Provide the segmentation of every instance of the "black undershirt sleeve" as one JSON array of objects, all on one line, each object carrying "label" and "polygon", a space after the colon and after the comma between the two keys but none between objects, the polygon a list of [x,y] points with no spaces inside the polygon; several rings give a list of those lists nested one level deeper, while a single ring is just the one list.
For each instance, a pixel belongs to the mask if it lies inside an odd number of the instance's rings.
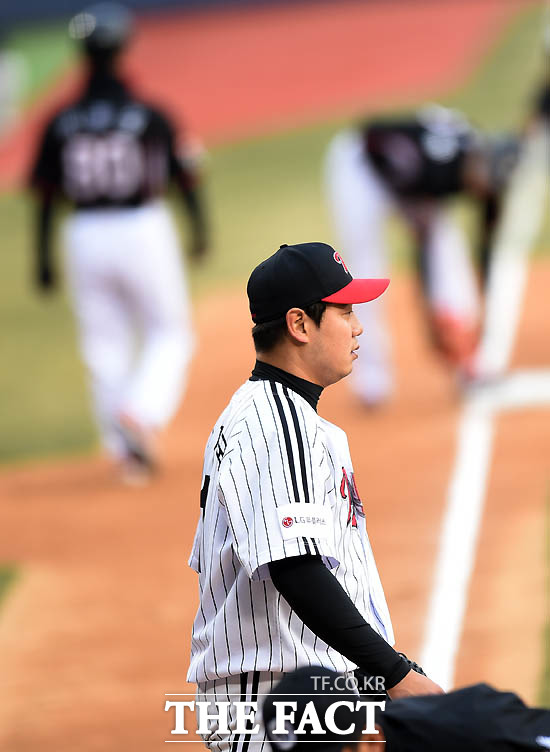
[{"label": "black undershirt sleeve", "polygon": [[358,666],[367,676],[384,676],[386,689],[391,689],[409,673],[411,667],[364,619],[338,581],[323,563],[321,557],[304,555],[280,560],[269,564],[269,571],[273,584],[300,618],[313,633]]},{"label": "black undershirt sleeve", "polygon": [[156,134],[168,148],[170,177],[173,179],[181,194],[185,210],[191,225],[192,235],[190,251],[193,257],[199,258],[205,255],[209,241],[209,226],[199,171],[196,166],[185,160],[176,148],[176,136],[171,122],[161,113],[153,111],[153,122]]},{"label": "black undershirt sleeve", "polygon": [[38,200],[36,224],[36,263],[37,279],[40,279],[42,275],[52,275],[51,244],[53,210],[53,196],[46,192],[40,196]]},{"label": "black undershirt sleeve", "polygon": [[492,194],[485,199],[481,204],[480,210],[481,214],[480,222],[479,245],[479,262],[482,286],[486,288],[488,281],[495,230],[497,226],[501,211],[501,200],[499,196]]}]

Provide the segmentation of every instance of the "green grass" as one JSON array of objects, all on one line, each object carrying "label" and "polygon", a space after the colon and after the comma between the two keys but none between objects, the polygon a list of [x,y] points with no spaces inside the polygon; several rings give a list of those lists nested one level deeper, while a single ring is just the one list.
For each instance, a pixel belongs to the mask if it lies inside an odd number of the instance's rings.
[{"label": "green grass", "polygon": [[[13,194],[0,197],[0,227],[3,239],[0,261],[0,314],[2,318],[0,349],[3,367],[0,371],[0,412],[3,421],[0,436],[0,463],[40,456],[88,451],[94,442],[94,432],[90,417],[82,368],[78,356],[73,321],[66,298],[58,295],[42,300],[30,289],[31,203],[27,196]],[[192,287],[197,296],[216,285],[241,284],[255,263],[282,243],[333,238],[322,194],[321,163],[328,140],[345,121],[341,120],[223,146],[212,149],[208,167],[209,198],[212,211],[215,251],[206,265],[192,273]],[[534,88],[539,72],[541,8],[524,10],[470,81],[447,98],[447,103],[458,106],[483,126],[516,127],[524,118],[525,104]],[[395,249],[394,262],[402,266],[408,263],[406,235],[398,223],[391,228]],[[52,31],[51,50],[44,36],[44,55],[51,65],[66,54],[59,47],[59,30]],[[550,248],[550,233],[546,227],[546,237],[537,244],[537,252]],[[22,35],[20,45],[34,46]],[[462,205],[459,209],[469,222],[469,213]]]},{"label": "green grass", "polygon": [[0,607],[8,591],[15,581],[18,575],[18,570],[13,564],[4,564],[0,566]]},{"label": "green grass", "polygon": [[518,129],[524,122],[526,113],[531,105],[535,91],[532,87],[547,75],[546,67],[548,59],[543,56],[544,5],[540,3],[537,7],[521,14],[518,20],[513,23],[503,38],[492,51],[486,62],[477,72],[473,81],[468,82],[457,91],[442,100],[446,104],[457,107],[467,113],[476,123],[485,128],[501,131]]},{"label": "green grass", "polygon": [[17,195],[6,195],[0,201],[0,227],[9,229],[9,242],[2,243],[0,311],[0,349],[3,366],[0,372],[1,415],[0,456],[4,462],[43,454],[77,452],[91,446],[94,434],[88,412],[83,371],[77,354],[73,320],[66,298],[60,295],[44,298],[36,295],[30,284],[29,228],[32,208],[28,198]]},{"label": "green grass", "polygon": [[24,61],[25,70],[21,96],[22,102],[29,102],[65,67],[70,65],[76,54],[74,45],[68,36],[66,24],[50,24],[28,29],[21,29],[12,33],[9,38],[9,47],[18,53]]}]

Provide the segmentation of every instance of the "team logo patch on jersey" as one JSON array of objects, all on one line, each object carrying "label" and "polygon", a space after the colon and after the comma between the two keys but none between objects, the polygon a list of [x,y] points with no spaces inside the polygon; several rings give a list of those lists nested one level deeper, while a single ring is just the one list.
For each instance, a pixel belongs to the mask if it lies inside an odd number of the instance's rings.
[{"label": "team logo patch on jersey", "polygon": [[332,535],[331,518],[331,512],[330,507],[313,503],[293,503],[276,508],[284,540],[303,537],[320,538],[327,538]]},{"label": "team logo patch on jersey", "polygon": [[344,467],[342,467],[342,478],[340,488],[341,497],[348,500],[348,514],[347,525],[351,523],[352,527],[357,528],[357,515],[364,517],[365,515],[362,503],[356,485],[354,474],[352,472],[349,477]]}]

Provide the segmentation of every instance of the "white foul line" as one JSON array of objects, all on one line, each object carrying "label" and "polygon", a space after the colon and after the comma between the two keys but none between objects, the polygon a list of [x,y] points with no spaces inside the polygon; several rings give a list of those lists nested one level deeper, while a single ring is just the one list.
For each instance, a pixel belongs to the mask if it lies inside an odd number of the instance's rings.
[{"label": "white foul line", "polygon": [[508,366],[518,327],[528,270],[527,261],[543,219],[548,188],[548,176],[547,169],[550,140],[546,126],[539,125],[524,142],[522,153],[510,181],[504,200],[504,205],[492,249],[488,286],[485,298],[485,311],[482,337],[477,355],[477,367],[480,372],[492,374],[503,373]]},{"label": "white foul line", "polygon": [[[492,448],[494,415],[502,410],[550,403],[550,371],[515,372],[497,382],[477,389],[467,397],[459,424],[456,460],[448,492],[420,662],[431,677],[446,689],[453,686],[456,655],[459,647],[470,581],[474,564]],[[477,355],[477,368],[482,373],[496,375],[505,371],[508,365],[518,326],[527,275],[527,260],[543,215],[547,185],[547,155],[549,144],[547,131],[540,125],[527,139],[507,190],[503,210],[494,242],[491,269],[485,305],[484,332]]]},{"label": "white foul line", "polygon": [[456,656],[459,647],[470,582],[475,559],[478,536],[482,518],[487,478],[490,466],[494,415],[505,409],[550,405],[550,370],[533,370],[513,373],[495,384],[480,388],[467,399],[459,425],[457,455],[448,491],[433,584],[421,656],[421,663],[431,678],[447,690],[453,686]]}]

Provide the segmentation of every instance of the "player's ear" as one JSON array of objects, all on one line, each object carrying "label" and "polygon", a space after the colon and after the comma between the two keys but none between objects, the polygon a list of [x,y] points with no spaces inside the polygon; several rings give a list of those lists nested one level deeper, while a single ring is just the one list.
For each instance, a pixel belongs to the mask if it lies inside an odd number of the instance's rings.
[{"label": "player's ear", "polygon": [[306,314],[301,308],[291,308],[286,314],[287,329],[291,337],[298,342],[303,343],[307,343],[309,340],[306,323]]}]

